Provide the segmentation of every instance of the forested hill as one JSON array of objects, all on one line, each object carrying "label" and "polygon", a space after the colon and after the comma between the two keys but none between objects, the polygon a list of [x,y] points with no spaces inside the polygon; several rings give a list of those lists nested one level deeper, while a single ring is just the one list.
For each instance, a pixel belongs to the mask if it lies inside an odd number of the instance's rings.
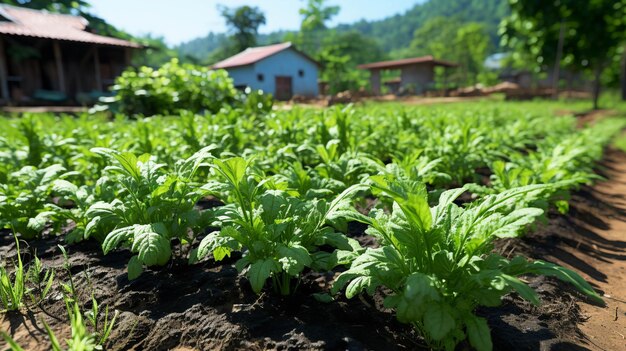
[{"label": "forested hill", "polygon": [[362,20],[357,23],[337,26],[338,30],[343,31],[356,30],[368,36],[376,39],[385,51],[389,52],[407,47],[413,39],[413,33],[429,19],[440,16],[447,17],[452,17],[461,22],[476,22],[483,23],[487,26],[493,41],[497,45],[497,31],[500,21],[509,14],[508,0],[430,0],[422,4],[418,4],[404,14],[400,14],[378,21],[369,22]]},{"label": "forested hill", "polygon": [[[369,22],[364,20],[351,24],[342,24],[337,27],[337,31],[347,31],[356,30],[367,36],[376,40],[385,52],[391,52],[408,47],[413,39],[413,33],[425,23],[428,19],[436,17],[453,17],[456,21],[467,22],[478,22],[486,25],[495,48],[498,42],[497,28],[502,18],[509,14],[508,0],[430,0],[417,5],[403,14],[399,14],[382,20]],[[195,39],[181,44],[177,48],[182,56],[192,56],[204,61],[216,48],[223,44],[226,38],[225,34],[216,34],[212,33],[204,37]],[[281,41],[286,32],[278,32],[267,35],[261,35],[258,43],[265,44]]]}]

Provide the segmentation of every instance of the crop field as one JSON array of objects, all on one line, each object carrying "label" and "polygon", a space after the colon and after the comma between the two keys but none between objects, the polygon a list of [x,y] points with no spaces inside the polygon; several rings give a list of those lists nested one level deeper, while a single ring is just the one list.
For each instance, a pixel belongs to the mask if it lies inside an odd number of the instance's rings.
[{"label": "crop field", "polygon": [[202,116],[185,110],[176,116],[131,119],[104,115],[64,116],[33,114],[0,117],[0,349],[48,350],[267,349],[288,350],[533,349],[545,341],[575,347],[580,303],[602,307],[606,303],[588,271],[581,270],[548,248],[556,233],[570,233],[564,223],[582,218],[581,203],[597,208],[585,194],[608,177],[606,149],[626,126],[620,115],[583,120],[574,116],[568,104],[532,102],[518,103],[486,101],[428,106],[374,103],[321,109],[258,110],[228,107]]}]

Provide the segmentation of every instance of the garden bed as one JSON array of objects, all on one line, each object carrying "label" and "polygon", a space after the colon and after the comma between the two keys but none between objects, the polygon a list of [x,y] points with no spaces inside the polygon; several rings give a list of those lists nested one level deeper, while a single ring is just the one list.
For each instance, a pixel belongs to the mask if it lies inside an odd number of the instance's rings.
[{"label": "garden bed", "polygon": [[[128,282],[126,264],[132,255],[126,250],[120,250],[105,256],[96,242],[85,242],[68,247],[72,278],[83,301],[89,301],[92,292],[102,306],[108,306],[121,312],[107,346],[111,350],[133,349],[138,350],[274,349],[279,350],[410,350],[423,348],[423,343],[411,328],[396,321],[394,315],[382,306],[382,294],[348,300],[342,297],[333,303],[318,302],[311,294],[327,291],[333,275],[306,274],[293,297],[283,298],[271,293],[254,294],[246,280],[238,275],[234,265],[236,255],[219,263],[209,260],[190,266],[178,259],[160,269],[149,269],[136,280]],[[564,216],[551,211],[548,224],[542,225],[522,239],[512,239],[500,242],[497,249],[505,256],[523,255],[528,257],[548,260],[574,268],[593,283],[607,280],[605,271],[610,259],[622,257],[626,242],[608,242],[587,228],[607,228],[609,222],[623,215],[623,209],[614,203],[605,201],[607,194],[598,193],[596,188],[584,187],[573,194],[569,213]],[[585,299],[566,284],[554,279],[539,277],[527,277],[530,286],[538,291],[544,304],[537,308],[513,294],[507,295],[501,307],[480,309],[479,314],[487,318],[492,331],[495,349],[520,350],[569,350],[595,347],[577,326],[586,319],[578,304]],[[26,350],[48,350],[47,336],[39,320],[44,319],[60,338],[68,338],[70,333],[61,291],[57,287],[40,306],[7,314],[2,319],[1,329],[8,331]],[[60,238],[47,235],[45,239],[32,242],[29,251],[36,252],[46,266],[55,268],[58,280],[69,280],[69,274],[63,270],[64,258],[58,247],[62,242]],[[626,155],[612,150],[603,164],[610,183],[615,181],[616,171],[609,168],[626,160]],[[598,255],[598,244],[612,251],[612,256],[605,256],[605,266],[586,260],[588,255]],[[9,235],[0,235],[0,251],[1,255],[15,255],[14,246]],[[352,234],[364,245],[375,245],[375,241],[359,232],[363,229],[356,225]]]}]

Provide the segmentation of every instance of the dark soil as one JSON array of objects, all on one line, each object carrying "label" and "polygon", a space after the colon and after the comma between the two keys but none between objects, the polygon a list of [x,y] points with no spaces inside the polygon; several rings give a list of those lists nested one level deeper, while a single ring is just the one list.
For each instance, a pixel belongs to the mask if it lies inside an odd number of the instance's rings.
[{"label": "dark soil", "polygon": [[[132,255],[127,251],[117,251],[104,256],[96,243],[87,242],[67,247],[72,276],[82,301],[88,303],[92,292],[100,305],[119,310],[120,315],[106,349],[113,350],[207,350],[212,349],[235,350],[410,350],[423,349],[420,339],[411,328],[396,321],[392,313],[382,307],[382,295],[350,299],[341,298],[331,303],[318,302],[311,294],[326,292],[334,274],[305,274],[294,297],[282,298],[268,291],[257,297],[251,290],[247,281],[239,275],[234,267],[236,256],[219,263],[209,260],[189,267],[183,259],[175,259],[166,267],[146,270],[136,281],[127,281],[126,264]],[[567,285],[556,280],[540,277],[526,277],[527,282],[539,292],[543,304],[537,308],[512,294],[505,297],[502,306],[495,308],[482,308],[477,312],[489,320],[495,350],[586,350],[577,324],[583,320],[577,302],[585,299]],[[524,238],[501,241],[496,250],[508,257],[517,255],[566,262],[583,272],[601,279],[603,272],[561,249],[562,245],[583,245],[580,238],[593,238],[594,233],[581,227],[580,220],[592,226],[603,226],[602,220],[594,212],[618,210],[604,207],[592,188],[584,187],[573,195],[569,214],[565,216],[550,212],[548,224],[540,225]],[[16,339],[27,350],[47,350],[49,344],[40,320],[44,318],[63,339],[69,337],[65,309],[58,286],[45,302],[22,312],[0,315],[0,326]],[[58,280],[67,281],[70,275],[63,270],[64,260],[57,245],[62,243],[59,238],[48,238],[33,242],[26,250],[37,253],[46,267],[55,268]],[[377,241],[363,233],[363,226],[351,223],[350,232],[362,245],[375,246]],[[0,233],[0,257],[15,255],[14,243],[8,233]],[[612,245],[597,239],[597,245]],[[0,340],[0,349],[6,348]]]}]

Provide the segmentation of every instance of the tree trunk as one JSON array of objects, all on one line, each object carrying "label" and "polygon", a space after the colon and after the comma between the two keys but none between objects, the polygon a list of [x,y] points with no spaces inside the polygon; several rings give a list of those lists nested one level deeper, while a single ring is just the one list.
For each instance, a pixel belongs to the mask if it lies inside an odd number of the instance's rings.
[{"label": "tree trunk", "polygon": [[625,45],[622,55],[620,67],[620,78],[621,92],[621,96],[623,101],[626,101],[626,47]]},{"label": "tree trunk", "polygon": [[560,72],[560,66],[562,57],[564,38],[565,28],[565,24],[563,20],[562,20],[560,25],[559,36],[557,47],[557,51],[555,61],[553,75],[553,98],[558,99],[559,84]]},{"label": "tree trunk", "polygon": [[601,87],[600,80],[601,74],[603,69],[603,65],[602,63],[598,63],[594,70],[593,96],[593,109],[595,110],[599,109],[599,99]]}]

